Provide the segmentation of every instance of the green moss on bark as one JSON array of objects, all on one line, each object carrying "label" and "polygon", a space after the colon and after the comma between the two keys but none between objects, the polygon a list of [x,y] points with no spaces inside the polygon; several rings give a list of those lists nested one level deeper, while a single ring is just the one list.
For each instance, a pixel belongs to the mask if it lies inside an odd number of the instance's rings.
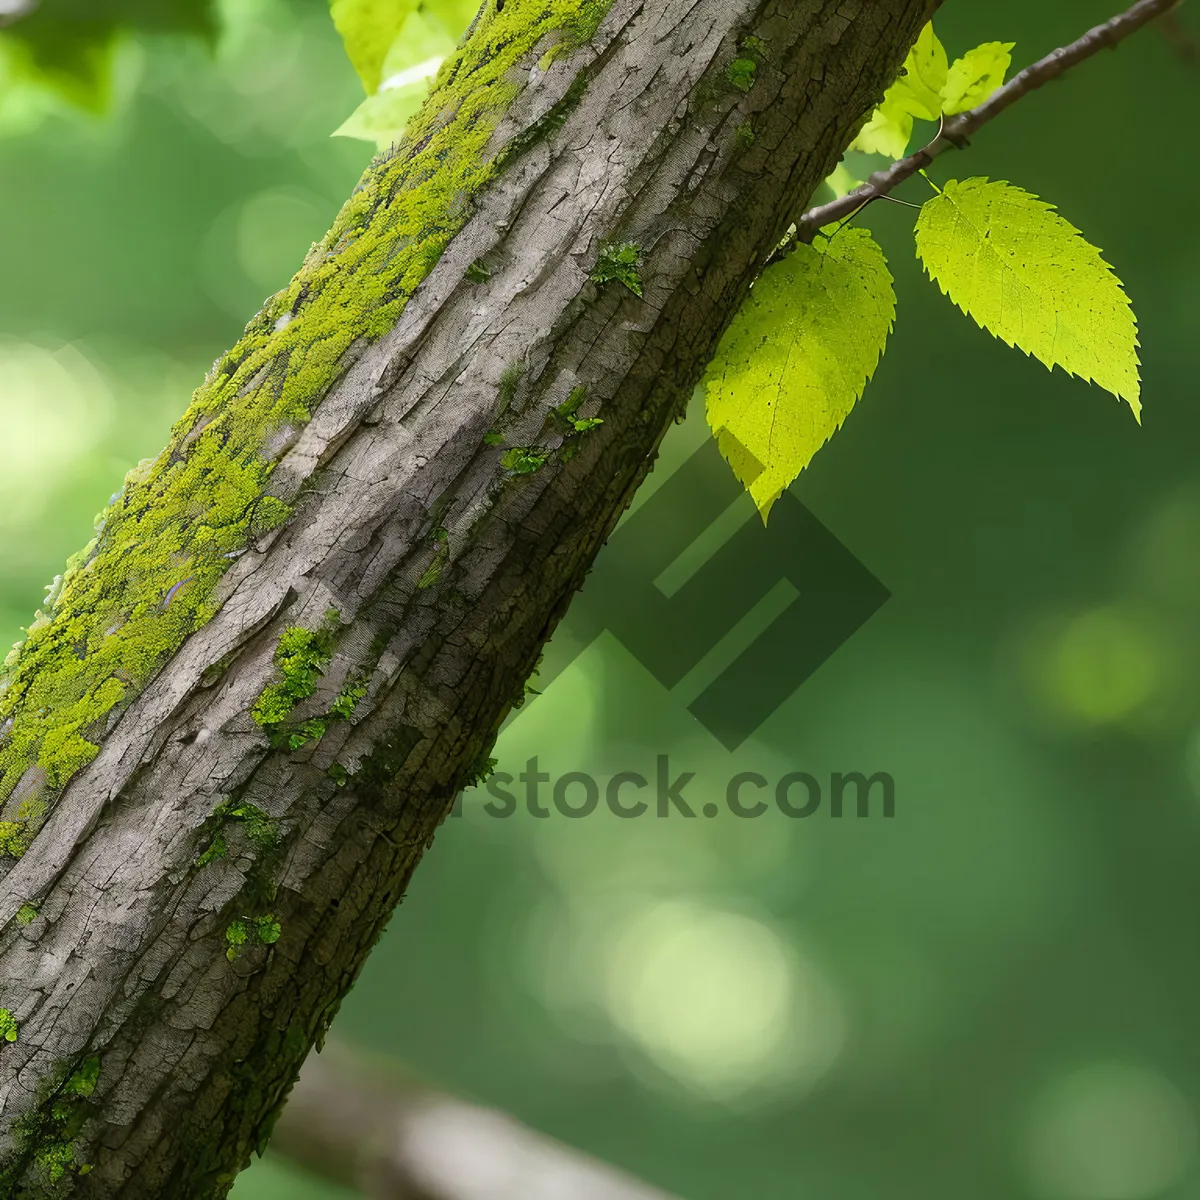
[{"label": "green moss on bark", "polygon": [[93,1168],[80,1154],[76,1141],[83,1124],[96,1110],[91,1101],[100,1073],[100,1058],[92,1056],[75,1063],[60,1063],[43,1086],[39,1103],[16,1122],[16,1152],[0,1172],[0,1195],[35,1198],[63,1194],[64,1178],[69,1174],[84,1176]]},{"label": "green moss on bark", "polygon": [[275,730],[285,722],[298,704],[314,694],[321,676],[331,661],[337,632],[340,628],[340,614],[334,610],[329,610],[321,627],[315,631],[296,626],[287,628],[281,638],[274,656],[274,662],[281,676],[280,680],[267,686],[260,694],[252,710],[253,719],[267,730]]},{"label": "green moss on bark", "polygon": [[35,835],[50,804],[72,776],[95,757],[102,734],[193,631],[215,615],[217,582],[245,548],[289,517],[288,504],[267,490],[277,459],[345,369],[347,353],[358,339],[376,340],[391,330],[410,298],[471,215],[474,199],[493,180],[508,155],[504,146],[487,153],[498,123],[540,55],[568,53],[594,34],[612,0],[489,0],[471,36],[442,65],[428,101],[395,152],[374,162],[322,241],[314,247],[290,285],[269,300],[234,348],[216,363],[159,457],[138,465],[97,521],[95,539],[71,560],[21,643],[8,658],[0,685],[0,804],[22,787],[36,785],[39,801],[0,825],[0,855],[19,856]]},{"label": "green moss on bark", "polygon": [[639,297],[643,297],[643,281],[640,273],[643,260],[642,248],[634,241],[603,246],[590,276],[591,280],[599,284],[619,282]]}]

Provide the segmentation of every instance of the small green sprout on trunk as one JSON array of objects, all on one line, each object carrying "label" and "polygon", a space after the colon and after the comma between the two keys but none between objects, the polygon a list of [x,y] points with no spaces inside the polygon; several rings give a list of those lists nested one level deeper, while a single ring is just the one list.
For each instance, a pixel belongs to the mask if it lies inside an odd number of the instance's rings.
[{"label": "small green sprout on trunk", "polygon": [[278,919],[273,913],[256,917],[245,916],[232,920],[226,930],[225,938],[227,943],[226,958],[233,963],[244,950],[256,946],[269,946],[277,942],[283,930]]},{"label": "small green sprout on trunk", "polygon": [[643,261],[643,254],[638,242],[626,242],[603,246],[590,276],[592,281],[601,285],[611,282],[618,282],[639,297],[643,296],[643,283],[640,271]]}]

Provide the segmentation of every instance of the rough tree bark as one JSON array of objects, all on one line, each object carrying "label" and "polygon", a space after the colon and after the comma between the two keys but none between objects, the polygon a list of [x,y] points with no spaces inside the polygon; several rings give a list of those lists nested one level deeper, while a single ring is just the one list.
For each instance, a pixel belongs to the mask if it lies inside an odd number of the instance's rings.
[{"label": "rough tree bark", "polygon": [[[572,38],[540,41],[503,75],[505,106],[485,152],[504,164],[477,191],[463,190],[464,220],[386,330],[376,309],[345,308],[346,347],[304,424],[294,420],[254,451],[270,463],[270,493],[290,516],[275,529],[250,530],[245,552],[227,553],[210,603],[136,690],[88,730],[100,753],[68,770],[32,763],[8,798],[5,820],[38,818],[0,884],[0,1002],[18,1036],[0,1048],[0,1195],[187,1200],[222,1196],[268,1131],[310,1047],[321,1038],[459,789],[469,782],[536,664],[539,651],[640,482],[752,279],[889,84],[936,0],[489,0],[464,46],[506,29],[570,11]],[[370,190],[417,160],[429,137],[372,166],[356,198],[358,227],[313,250],[338,287],[365,290],[413,241],[396,215],[425,193]],[[242,352],[216,364],[209,383],[230,379],[228,406],[268,386],[284,392],[306,361],[295,349],[246,379]],[[195,410],[134,496],[190,462],[221,422],[221,412]],[[314,301],[305,282],[260,315],[254,345],[271,350]],[[605,244],[636,243],[644,293],[589,279]],[[297,687],[272,723],[262,702],[281,673]],[[384,256],[354,259],[353,246],[382,228]],[[157,613],[174,614],[185,579],[166,588]],[[604,420],[582,435],[565,411]],[[178,521],[209,520],[195,500]],[[476,60],[490,63],[505,47],[495,41]],[[91,642],[75,651],[87,672]]]}]

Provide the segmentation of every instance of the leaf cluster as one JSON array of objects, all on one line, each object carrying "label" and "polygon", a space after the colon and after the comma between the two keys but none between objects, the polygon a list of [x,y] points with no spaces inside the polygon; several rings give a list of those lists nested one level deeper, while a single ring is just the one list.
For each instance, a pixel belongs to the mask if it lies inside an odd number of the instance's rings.
[{"label": "leaf cluster", "polygon": [[[766,520],[773,503],[845,421],[874,374],[893,328],[896,304],[893,280],[881,249],[866,230],[840,227],[825,229],[812,246],[797,244],[762,274],[723,337],[705,380],[708,419],[721,451]],[[1121,283],[1101,253],[1050,204],[1011,183],[975,178],[949,182],[921,207],[916,224],[916,252],[930,278],[951,301],[982,328],[1045,365],[1096,384],[1128,403],[1139,422],[1141,413],[1137,321]],[[908,57],[905,70],[858,139],[857,148],[900,156],[908,145],[915,117],[931,120],[979,105],[1001,85],[1010,63],[1011,43],[985,43],[951,65],[930,24]],[[830,186],[848,191],[855,183],[845,170]]]},{"label": "leaf cluster", "polygon": [[590,274],[591,280],[599,285],[617,281],[640,298],[643,294],[643,284],[641,274],[643,258],[641,247],[637,243],[628,241],[623,243],[606,245],[601,248],[597,261]]},{"label": "leaf cluster", "polygon": [[883,100],[852,145],[852,149],[866,153],[880,153],[897,160],[906,154],[916,119],[934,122],[942,118],[970,110],[987,100],[1003,84],[1011,62],[1015,43],[989,42],[976,47],[951,64],[944,47],[931,24],[926,25],[906,60],[901,77],[889,88]]}]

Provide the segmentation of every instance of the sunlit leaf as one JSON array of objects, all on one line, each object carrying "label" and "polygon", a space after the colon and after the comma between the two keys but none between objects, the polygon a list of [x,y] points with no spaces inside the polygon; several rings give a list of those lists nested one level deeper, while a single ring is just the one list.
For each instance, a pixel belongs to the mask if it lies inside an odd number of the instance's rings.
[{"label": "sunlit leaf", "polygon": [[381,92],[364,100],[350,117],[332,135],[373,142],[380,149],[385,149],[395,142],[411,117],[420,107],[429,91],[428,80],[424,79],[402,87]]},{"label": "sunlit leaf", "polygon": [[851,145],[850,149],[868,154],[882,154],[895,160],[904,157],[912,137],[914,118],[904,106],[902,99],[889,92]]},{"label": "sunlit leaf", "polygon": [[423,6],[407,18],[385,56],[379,92],[395,90],[432,77],[440,64],[455,48],[456,40],[445,23]]},{"label": "sunlit leaf", "polygon": [[429,92],[430,82],[447,55],[454,49],[455,42],[445,25],[422,10],[410,12],[380,65],[381,79],[377,93],[369,96],[333,135],[372,141],[381,149],[388,147],[398,139],[410,118],[420,107]]},{"label": "sunlit leaf", "polygon": [[766,520],[773,503],[846,419],[876,369],[895,320],[894,286],[882,250],[866,230],[846,228],[832,237],[821,237],[815,246],[798,245],[787,257],[764,272],[724,336],[706,376],[707,416],[721,450]]},{"label": "sunlit leaf", "polygon": [[342,38],[348,55],[369,97],[377,92],[384,77],[384,64],[406,21],[418,9],[418,0],[331,0],[330,7],[335,26]]},{"label": "sunlit leaf", "polygon": [[1009,183],[978,178],[947,183],[942,193],[924,205],[917,222],[917,251],[928,272],[950,299],[985,329],[1051,368],[1058,366],[1125,399],[1140,419],[1140,386],[1136,319],[1121,283],[1097,249],[1047,203]]},{"label": "sunlit leaf", "polygon": [[990,42],[980,45],[953,63],[949,69],[947,80],[942,90],[943,110],[947,116],[971,110],[983,103],[1003,85],[1012,60],[1011,52],[1015,43]]},{"label": "sunlit leaf", "polygon": [[942,109],[942,92],[948,81],[948,56],[930,22],[924,28],[906,60],[903,73],[887,92],[883,100],[852,145],[852,149],[867,153],[880,153],[895,159],[903,158],[911,139],[914,117],[932,121],[939,119]]},{"label": "sunlit leaf", "polygon": [[905,62],[905,72],[893,87],[906,97],[909,108],[913,115],[928,120],[937,120],[941,112],[942,94],[948,79],[948,56],[930,22],[923,29]]},{"label": "sunlit leaf", "polygon": [[840,163],[832,174],[825,180],[825,184],[831,189],[835,198],[840,199],[862,185],[863,180],[855,177],[844,163]]}]

